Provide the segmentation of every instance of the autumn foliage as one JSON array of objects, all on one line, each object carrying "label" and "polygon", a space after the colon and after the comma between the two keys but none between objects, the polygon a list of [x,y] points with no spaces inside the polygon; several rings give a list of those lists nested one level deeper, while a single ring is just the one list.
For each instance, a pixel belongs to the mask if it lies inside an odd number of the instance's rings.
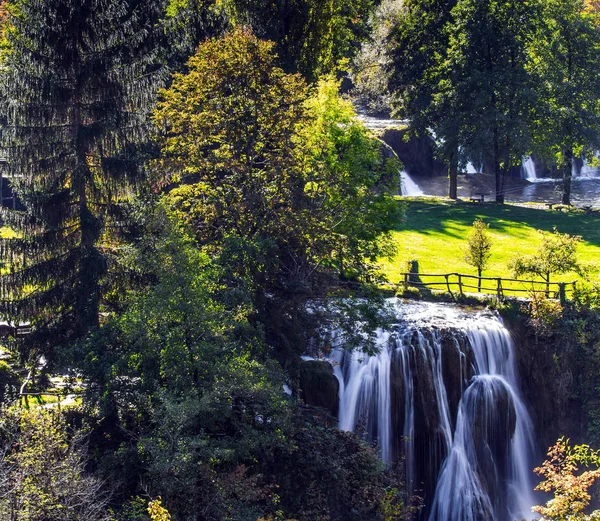
[{"label": "autumn foliage", "polygon": [[[600,512],[595,511],[588,515],[584,513],[591,500],[589,489],[600,476],[600,451],[594,451],[588,445],[570,446],[568,440],[561,438],[554,446],[549,449],[547,460],[534,471],[544,479],[535,489],[541,491],[554,494],[553,499],[549,500],[545,506],[536,506],[532,509],[543,516],[542,521],[560,521],[569,520],[588,521],[599,518]],[[581,467],[593,467],[592,469],[581,471]]]}]

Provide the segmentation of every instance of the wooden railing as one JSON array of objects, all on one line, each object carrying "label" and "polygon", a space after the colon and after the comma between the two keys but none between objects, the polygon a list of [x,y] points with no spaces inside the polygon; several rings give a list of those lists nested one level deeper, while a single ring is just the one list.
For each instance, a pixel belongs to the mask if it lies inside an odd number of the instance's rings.
[{"label": "wooden railing", "polygon": [[482,277],[457,273],[439,274],[425,274],[413,272],[413,273],[402,273],[404,287],[412,286],[420,288],[441,288],[446,290],[452,295],[456,292],[462,295],[466,292],[471,292],[489,294],[494,294],[499,298],[513,294],[518,296],[520,294],[543,294],[552,298],[558,298],[562,302],[566,301],[568,293],[573,293],[576,288],[577,281],[569,282],[552,282],[525,280],[496,277]]}]

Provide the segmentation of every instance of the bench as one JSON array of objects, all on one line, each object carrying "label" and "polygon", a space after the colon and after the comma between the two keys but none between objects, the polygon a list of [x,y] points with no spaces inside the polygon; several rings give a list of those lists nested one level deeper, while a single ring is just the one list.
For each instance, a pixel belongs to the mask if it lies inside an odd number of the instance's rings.
[{"label": "bench", "polygon": [[487,195],[488,194],[481,193],[471,194],[469,201],[470,199],[470,202],[474,202],[483,203],[485,200],[485,195]]}]

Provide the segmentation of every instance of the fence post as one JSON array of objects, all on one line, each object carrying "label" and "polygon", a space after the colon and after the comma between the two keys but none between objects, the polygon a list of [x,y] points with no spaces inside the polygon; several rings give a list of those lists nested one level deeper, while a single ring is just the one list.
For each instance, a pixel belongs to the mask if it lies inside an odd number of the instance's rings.
[{"label": "fence post", "polygon": [[462,277],[461,273],[460,275],[459,273],[458,276],[459,290],[461,297],[463,294]]},{"label": "fence post", "polygon": [[408,287],[409,279],[409,275],[408,273],[404,273],[404,284],[403,282],[404,287],[404,291],[407,291]]},{"label": "fence post", "polygon": [[418,260],[413,260],[409,262],[409,282],[414,285],[420,285],[421,281],[419,275],[419,264]]},{"label": "fence post", "polygon": [[448,292],[454,299],[454,296],[451,290],[449,282],[449,274],[445,274],[447,275],[444,275],[446,282]]},{"label": "fence post", "polygon": [[566,285],[564,282],[560,282],[559,285],[559,297],[561,305],[565,306],[566,302]]},{"label": "fence post", "polygon": [[500,299],[503,297],[502,279],[498,277],[497,282],[497,298]]}]

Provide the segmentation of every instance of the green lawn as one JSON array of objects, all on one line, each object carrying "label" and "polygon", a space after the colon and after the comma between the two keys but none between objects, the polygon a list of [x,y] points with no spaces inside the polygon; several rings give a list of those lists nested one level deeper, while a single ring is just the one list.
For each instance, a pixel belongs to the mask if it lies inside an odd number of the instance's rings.
[{"label": "green lawn", "polygon": [[[591,268],[592,277],[600,275],[600,215],[590,215],[583,212],[564,213],[535,206],[500,205],[493,203],[480,204],[433,199],[406,200],[406,219],[393,234],[399,251],[394,259],[383,261],[385,272],[391,282],[399,282],[409,260],[419,260],[420,273],[449,273],[454,272],[476,275],[476,270],[464,262],[463,251],[469,230],[474,220],[479,217],[490,224],[490,233],[494,240],[489,268],[484,272],[483,276],[512,278],[507,266],[510,259],[518,253],[533,254],[540,242],[540,235],[537,230],[552,231],[555,226],[560,232],[582,236],[584,241],[579,248],[579,257],[584,263],[599,264]],[[574,274],[565,274],[555,280],[570,281],[579,278]]]}]

